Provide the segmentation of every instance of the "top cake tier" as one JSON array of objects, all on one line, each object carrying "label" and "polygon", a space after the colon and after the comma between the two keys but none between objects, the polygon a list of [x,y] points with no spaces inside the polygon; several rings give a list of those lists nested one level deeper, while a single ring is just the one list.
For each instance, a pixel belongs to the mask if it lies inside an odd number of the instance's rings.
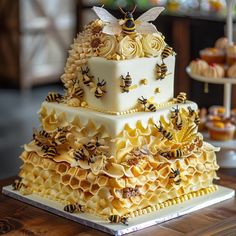
[{"label": "top cake tier", "polygon": [[[140,27],[142,24],[142,16],[136,20],[130,19],[134,24],[133,28],[126,29],[124,26],[127,21],[126,15],[123,20],[117,20],[121,26],[120,31],[116,31],[110,27],[111,23],[98,20],[91,22],[77,37],[71,47],[65,68],[65,72],[62,76],[62,80],[66,89],[64,101],[69,105],[76,106],[82,106],[102,112],[114,113],[145,110],[150,111],[156,111],[159,104],[165,103],[173,98],[175,55],[174,51],[165,43],[164,36],[159,32],[155,28],[152,24],[145,22],[150,27]],[[157,7],[152,9],[148,15],[158,16],[161,10]],[[99,12],[107,11],[102,8],[94,8]]]},{"label": "top cake tier", "polygon": [[[88,107],[97,109],[101,111],[119,112],[137,108],[138,101],[143,97],[152,100],[152,103],[158,104],[166,102],[172,98],[173,98],[173,86],[174,82],[173,75],[175,58],[171,57],[167,59],[166,63],[169,75],[165,79],[161,80],[156,79],[155,67],[157,63],[161,63],[161,58],[142,58],[120,61],[108,60],[103,58],[93,57],[88,60],[88,66],[87,68],[90,74],[94,79],[99,80],[100,83],[105,82],[104,86],[100,88],[91,88],[83,82],[84,77],[80,76],[80,81],[81,87],[84,91],[84,99],[88,105]],[[126,86],[127,84],[131,86]]]}]

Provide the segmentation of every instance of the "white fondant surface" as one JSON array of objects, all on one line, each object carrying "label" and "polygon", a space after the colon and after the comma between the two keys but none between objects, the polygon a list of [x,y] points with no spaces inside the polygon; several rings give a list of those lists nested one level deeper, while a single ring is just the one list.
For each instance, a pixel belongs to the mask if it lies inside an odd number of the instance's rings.
[{"label": "white fondant surface", "polygon": [[[90,72],[90,74],[94,76],[94,81],[97,81],[98,77],[100,81],[105,80],[106,84],[105,89],[106,93],[103,97],[99,99],[94,96],[94,92],[88,87],[81,83],[81,87],[85,90],[85,100],[89,106],[103,110],[116,111],[125,111],[134,108],[137,104],[137,99],[143,96],[146,98],[154,97],[154,102],[158,104],[161,103],[166,102],[173,97],[174,87],[174,78],[175,56],[170,56],[164,60],[164,61],[168,69],[167,76],[162,80],[156,80],[156,63],[160,65],[162,61],[160,57],[156,58],[141,58],[117,61],[98,57],[93,57],[88,60],[88,65]],[[128,71],[132,79],[132,86],[137,84],[137,88],[133,89],[127,93],[122,93],[122,89],[120,88],[121,82],[121,75],[126,76]],[[140,85],[140,81],[147,78],[147,85]],[[156,88],[160,88],[160,93],[155,93]]]},{"label": "white fondant surface", "polygon": [[133,232],[167,221],[183,215],[185,215],[203,208],[223,201],[229,199],[233,197],[235,193],[233,189],[225,188],[227,187],[218,186],[218,190],[212,193],[191,199],[176,205],[173,205],[148,214],[133,218],[128,221],[128,226],[121,224],[112,224],[100,218],[87,213],[79,214],[71,214],[63,211],[63,205],[54,201],[47,199],[41,197],[34,194],[23,196],[19,191],[13,191],[11,186],[3,187],[3,194],[7,195],[11,197],[29,204],[42,209],[46,210],[55,214],[74,221],[85,225],[108,233],[114,235],[121,235]]},{"label": "white fondant surface", "polygon": [[[123,130],[125,125],[127,124],[134,129],[138,121],[142,123],[143,127],[147,127],[148,122],[151,118],[154,122],[158,123],[161,116],[167,117],[168,114],[173,107],[176,107],[176,105],[171,105],[164,108],[159,109],[155,112],[141,112],[133,113],[125,115],[112,115],[99,112],[87,108],[77,107],[70,107],[64,104],[53,103],[43,102],[42,107],[46,108],[48,112],[55,110],[56,114],[65,113],[66,119],[70,122],[77,117],[82,124],[86,125],[89,120],[98,126],[103,125],[106,129],[106,130],[113,139]],[[178,104],[178,108],[187,108],[189,105],[193,109],[197,110],[197,104],[190,101],[188,101],[184,104]]]}]

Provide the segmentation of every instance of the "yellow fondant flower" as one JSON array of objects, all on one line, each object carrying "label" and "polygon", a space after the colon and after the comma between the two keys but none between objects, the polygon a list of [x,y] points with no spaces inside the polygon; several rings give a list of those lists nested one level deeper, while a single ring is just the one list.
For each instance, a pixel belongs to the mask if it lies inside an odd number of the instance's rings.
[{"label": "yellow fondant flower", "polygon": [[99,56],[105,57],[109,57],[113,56],[113,55],[116,51],[117,44],[117,40],[116,40],[115,36],[107,35],[103,35],[101,38],[101,42],[102,44],[99,49]]},{"label": "yellow fondant flower", "polygon": [[166,44],[163,38],[160,34],[156,33],[152,34],[148,34],[143,36],[142,41],[143,48],[144,52],[147,57],[155,57],[160,56]]},{"label": "yellow fondant flower", "polygon": [[141,42],[139,36],[137,36],[133,38],[127,35],[119,42],[117,50],[120,55],[126,59],[136,58],[140,57],[143,57],[144,55]]}]

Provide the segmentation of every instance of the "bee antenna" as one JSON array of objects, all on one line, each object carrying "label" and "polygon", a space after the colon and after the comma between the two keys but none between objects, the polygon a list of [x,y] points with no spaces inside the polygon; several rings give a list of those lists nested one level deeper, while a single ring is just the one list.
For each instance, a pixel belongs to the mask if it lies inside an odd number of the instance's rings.
[{"label": "bee antenna", "polygon": [[131,13],[132,15],[134,13],[137,7],[137,4],[135,4],[134,8]]},{"label": "bee antenna", "polygon": [[121,12],[121,13],[125,15],[126,13],[119,5],[119,8]]}]

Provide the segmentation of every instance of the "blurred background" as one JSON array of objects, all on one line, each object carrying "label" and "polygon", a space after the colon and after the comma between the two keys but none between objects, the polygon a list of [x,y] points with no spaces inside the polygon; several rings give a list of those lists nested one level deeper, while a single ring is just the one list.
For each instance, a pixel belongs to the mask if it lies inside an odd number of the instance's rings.
[{"label": "blurred background", "polygon": [[[19,158],[22,148],[21,146],[32,138],[32,127],[39,127],[37,112],[49,91],[63,92],[63,87],[60,79],[67,56],[67,52],[73,39],[86,23],[96,18],[90,8],[94,5],[104,5],[116,17],[122,17],[117,9],[118,5],[127,9],[133,8],[134,0],[105,0],[101,1],[89,0],[84,1],[74,0],[0,0],[0,161],[0,179],[16,175],[21,162]],[[209,85],[209,92],[206,96],[203,89],[204,84],[191,80],[184,70],[191,60],[197,57],[200,49],[212,46],[216,39],[223,36],[225,31],[226,7],[225,0],[135,0],[138,7],[135,13],[135,18],[154,5],[165,6],[167,10],[154,22],[159,30],[166,36],[166,40],[174,49],[177,53],[175,84],[175,93],[182,91],[187,92],[191,100],[196,101],[200,107],[208,107],[214,104],[221,105],[223,100],[223,86]],[[233,106],[236,107],[236,92],[233,90]]]}]

